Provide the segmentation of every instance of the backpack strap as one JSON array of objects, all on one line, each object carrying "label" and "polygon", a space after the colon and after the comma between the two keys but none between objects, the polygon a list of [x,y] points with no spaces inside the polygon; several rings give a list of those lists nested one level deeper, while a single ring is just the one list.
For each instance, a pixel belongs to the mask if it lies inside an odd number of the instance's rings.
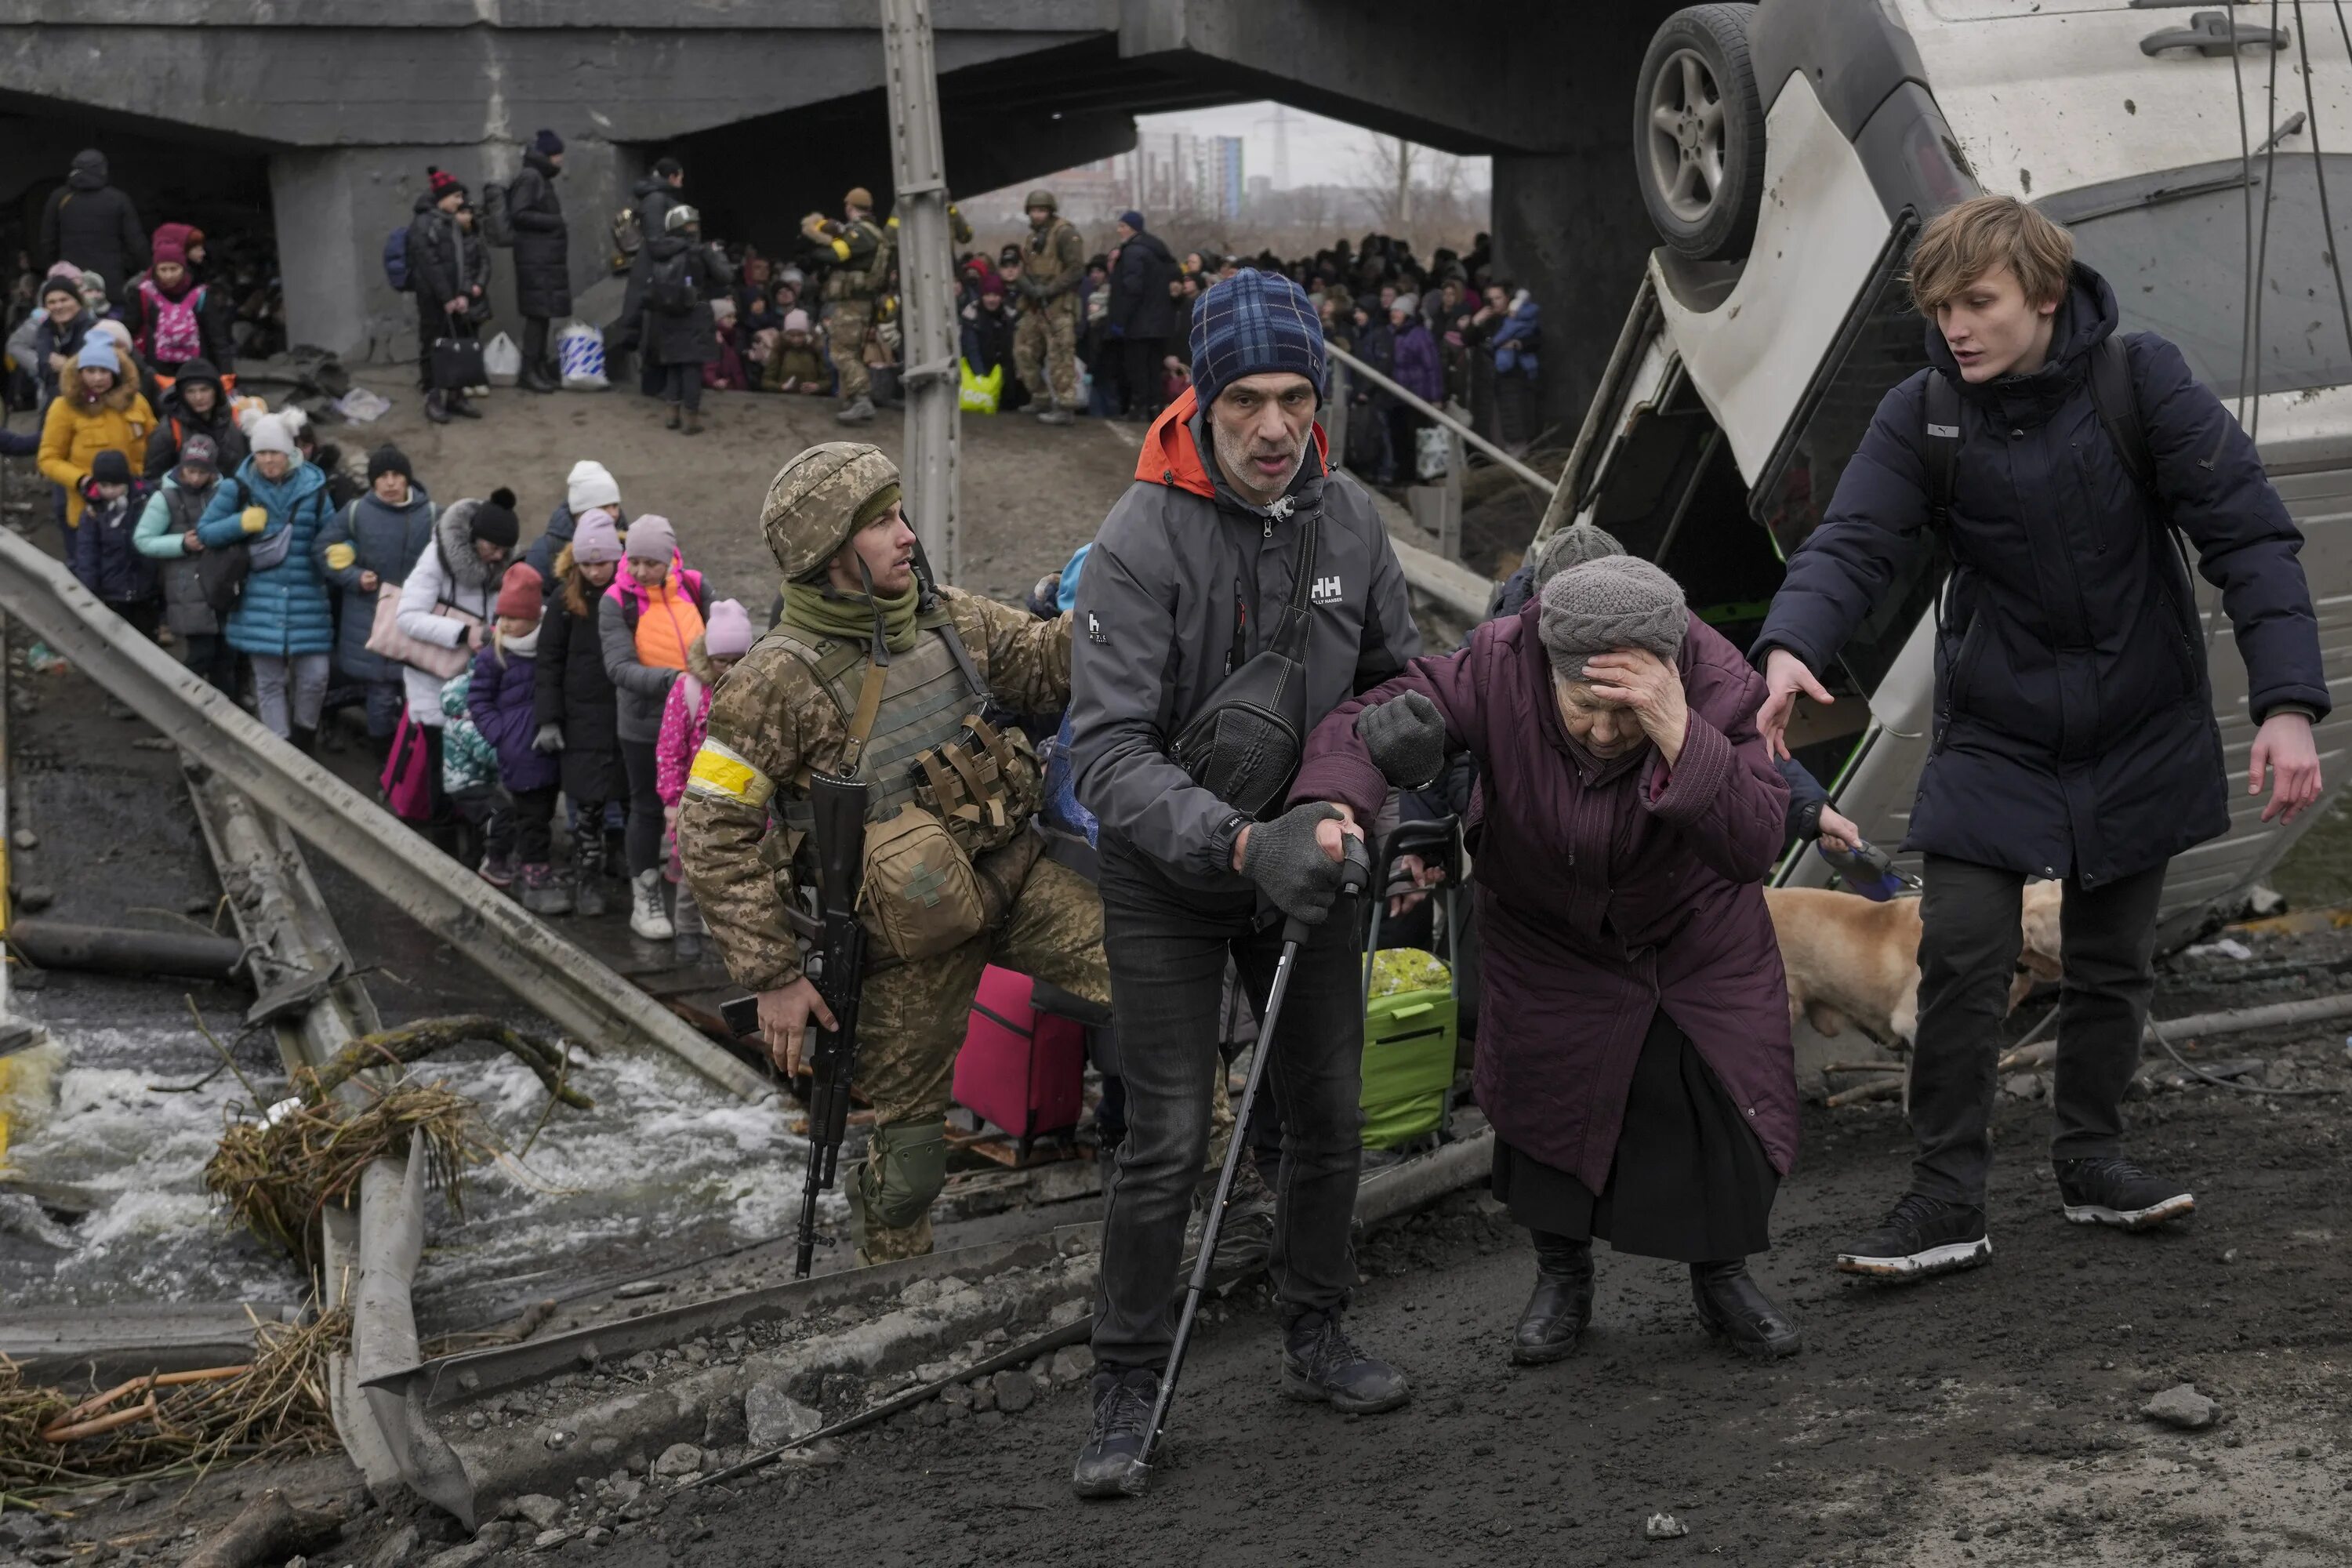
[{"label": "backpack strap", "polygon": [[2095,349],[2091,365],[2090,388],[2097,416],[2131,478],[2159,515],[2165,515],[2155,461],[2141,416],[2126,341],[2120,333],[2112,332]]},{"label": "backpack strap", "polygon": [[1931,370],[1926,383],[1923,406],[1926,466],[1928,483],[1929,521],[1936,531],[1948,538],[1951,505],[1955,495],[1957,465],[1961,443],[1962,404],[1957,389],[1942,373]]}]

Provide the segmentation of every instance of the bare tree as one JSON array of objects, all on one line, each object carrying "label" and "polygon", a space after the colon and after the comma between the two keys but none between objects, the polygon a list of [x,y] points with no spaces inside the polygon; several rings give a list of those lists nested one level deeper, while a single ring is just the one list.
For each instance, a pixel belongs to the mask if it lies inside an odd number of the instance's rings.
[{"label": "bare tree", "polygon": [[1383,232],[1402,235],[1412,222],[1416,176],[1428,152],[1417,144],[1400,137],[1370,136],[1358,159],[1361,175],[1358,187],[1370,211],[1373,224]]},{"label": "bare tree", "polygon": [[1374,136],[1367,138],[1359,154],[1360,177],[1353,189],[1371,226],[1379,231],[1412,241],[1484,226],[1485,195],[1470,189],[1468,165],[1464,158],[1400,138]]}]

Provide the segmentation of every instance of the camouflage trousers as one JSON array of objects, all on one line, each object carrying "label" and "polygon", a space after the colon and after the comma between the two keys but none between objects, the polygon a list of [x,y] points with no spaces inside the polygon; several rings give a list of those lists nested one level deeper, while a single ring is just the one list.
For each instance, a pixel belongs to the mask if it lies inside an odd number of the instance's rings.
[{"label": "camouflage trousers", "polygon": [[1024,308],[1016,324],[1013,351],[1017,375],[1034,399],[1043,400],[1046,395],[1046,381],[1049,376],[1052,395],[1063,408],[1076,412],[1080,407],[1076,354],[1077,304],[1075,293],[1063,294],[1041,306],[1032,303]]},{"label": "camouflage trousers", "polygon": [[864,356],[866,340],[871,324],[871,303],[862,300],[844,300],[836,303],[824,321],[825,343],[840,379],[840,401],[845,405],[871,395],[871,380]]},{"label": "camouflage trousers", "polygon": [[1092,884],[1055,860],[1041,858],[1027,876],[1002,927],[937,957],[881,971],[867,980],[861,997],[856,1088],[871,1103],[876,1118],[870,1154],[847,1183],[858,1264],[864,1266],[929,1253],[933,1243],[929,1207],[945,1181],[944,1127],[955,1060],[964,1039],[971,1005],[985,966],[992,963],[1108,1007],[1109,991],[1099,899]]}]

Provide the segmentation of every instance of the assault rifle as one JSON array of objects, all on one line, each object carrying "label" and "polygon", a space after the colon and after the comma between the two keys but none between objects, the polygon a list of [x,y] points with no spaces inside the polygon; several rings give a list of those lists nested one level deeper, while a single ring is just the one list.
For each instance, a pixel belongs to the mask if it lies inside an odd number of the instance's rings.
[{"label": "assault rifle", "polygon": [[812,1018],[808,1028],[814,1046],[804,1056],[813,1076],[808,1128],[809,1161],[798,1232],[794,1279],[806,1278],[811,1270],[818,1196],[832,1187],[849,1110],[866,935],[857,911],[862,895],[868,785],[858,777],[819,774],[810,780],[809,797],[814,817],[811,837],[819,874],[821,931],[803,970],[839,1026],[824,1030]]}]

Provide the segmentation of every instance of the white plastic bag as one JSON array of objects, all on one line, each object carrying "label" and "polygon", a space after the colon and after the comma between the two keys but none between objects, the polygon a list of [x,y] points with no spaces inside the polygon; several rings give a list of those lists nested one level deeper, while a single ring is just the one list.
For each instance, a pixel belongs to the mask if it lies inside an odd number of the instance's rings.
[{"label": "white plastic bag", "polygon": [[1441,426],[1431,425],[1416,430],[1415,474],[1423,481],[1441,480],[1450,468],[1451,457],[1448,431]]},{"label": "white plastic bag", "polygon": [[567,390],[597,391],[608,389],[603,332],[590,324],[577,321],[567,323],[558,334],[557,346],[562,385]]},{"label": "white plastic bag", "polygon": [[519,347],[507,333],[499,331],[484,346],[482,353],[485,371],[491,384],[510,387],[517,384],[522,366],[522,357]]}]

